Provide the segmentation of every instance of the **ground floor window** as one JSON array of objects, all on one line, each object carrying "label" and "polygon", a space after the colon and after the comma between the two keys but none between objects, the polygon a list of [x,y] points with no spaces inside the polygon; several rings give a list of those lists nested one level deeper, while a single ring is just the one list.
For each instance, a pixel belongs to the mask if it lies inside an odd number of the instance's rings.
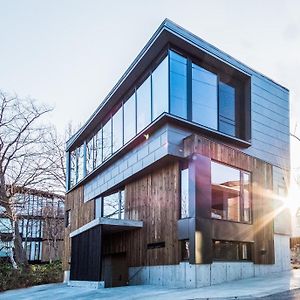
[{"label": "ground floor window", "polygon": [[181,243],[181,261],[187,261],[188,263],[190,256],[190,251],[189,244],[189,240],[182,240]]},{"label": "ground floor window", "polygon": [[225,241],[218,240],[214,240],[213,243],[213,259],[215,260],[230,261],[251,261],[252,259],[252,243],[247,242]]}]

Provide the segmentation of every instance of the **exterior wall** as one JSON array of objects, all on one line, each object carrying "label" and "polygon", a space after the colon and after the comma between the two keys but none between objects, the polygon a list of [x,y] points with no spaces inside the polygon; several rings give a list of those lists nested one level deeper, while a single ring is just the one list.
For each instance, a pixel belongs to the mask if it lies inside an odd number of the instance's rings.
[{"label": "exterior wall", "polygon": [[196,288],[238,280],[247,278],[263,276],[269,273],[273,273],[290,270],[289,237],[278,235],[274,236],[275,242],[276,256],[274,265],[256,265],[251,262],[214,262],[211,264],[196,264],[194,265],[184,262],[177,265],[154,266],[134,267],[129,268],[130,285],[149,284],[172,287],[192,288]]},{"label": "exterior wall", "polygon": [[[179,264],[181,256],[180,241],[178,240],[177,229],[177,221],[179,217],[180,202],[179,201],[179,163],[175,160],[174,162],[161,166],[156,170],[125,186],[126,201],[125,204],[125,218],[132,220],[143,220],[143,228],[111,235],[103,237],[103,254],[108,255],[120,253],[127,253],[127,266],[160,265]],[[165,242],[165,246],[160,248],[148,249],[146,245]]]},{"label": "exterior wall", "polygon": [[64,231],[64,244],[63,249],[64,247],[63,257],[62,261],[64,270],[70,270],[70,263],[69,265],[71,254],[71,239],[69,236],[71,232],[75,230],[94,219],[94,201],[89,201],[88,203],[84,203],[83,198],[83,187],[81,186],[66,195],[65,204],[65,209],[67,210],[71,209],[71,213],[70,224]]},{"label": "exterior wall", "polygon": [[288,92],[272,82],[264,78],[252,75],[251,82],[251,119],[252,135],[251,142],[252,146],[245,150],[245,153],[255,157],[259,158],[268,162],[275,166],[288,170],[290,168],[289,123],[289,96]]}]

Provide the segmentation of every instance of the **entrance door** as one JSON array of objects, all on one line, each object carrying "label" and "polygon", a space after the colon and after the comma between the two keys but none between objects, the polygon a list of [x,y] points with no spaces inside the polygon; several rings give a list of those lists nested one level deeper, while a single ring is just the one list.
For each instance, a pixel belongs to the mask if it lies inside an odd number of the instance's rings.
[{"label": "entrance door", "polygon": [[102,271],[104,282],[105,280],[105,287],[115,287],[127,285],[128,279],[128,268],[126,258],[126,253],[117,253],[119,254],[105,255],[103,258],[103,273]]}]

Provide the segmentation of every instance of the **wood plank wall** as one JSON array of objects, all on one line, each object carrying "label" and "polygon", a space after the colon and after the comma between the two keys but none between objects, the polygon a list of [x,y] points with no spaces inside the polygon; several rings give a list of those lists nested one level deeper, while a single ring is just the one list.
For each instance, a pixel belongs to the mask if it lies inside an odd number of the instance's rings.
[{"label": "wood plank wall", "polygon": [[[104,240],[103,245],[104,247],[103,254],[111,254],[121,252],[126,252],[128,266],[158,265],[179,264],[181,255],[180,252],[180,245],[177,234],[177,221],[179,217],[179,162],[176,161],[153,172],[125,186],[126,202],[126,218],[134,220],[143,220],[145,226],[141,229],[135,230],[108,236],[104,236]],[[164,242],[166,247],[154,249],[148,249],[146,244]]]},{"label": "wood plank wall", "polygon": [[71,210],[71,218],[69,227],[65,228],[64,243],[64,250],[63,257],[62,261],[64,270],[69,270],[70,268],[69,264],[71,252],[71,240],[69,236],[70,232],[71,232],[79,228],[94,219],[94,201],[89,201],[85,203],[84,202],[83,192],[84,190],[82,185],[66,195],[65,202],[65,210]]},{"label": "wood plank wall", "polygon": [[[209,157],[216,161],[251,172],[252,176],[252,200],[253,222],[252,228],[254,235],[254,262],[257,264],[272,264],[275,262],[274,249],[274,220],[275,216],[272,195],[273,170],[272,165],[265,162],[259,159],[249,156],[238,150],[221,143],[214,141],[198,135],[192,135],[184,140],[184,150],[185,156],[189,156],[195,153]],[[226,226],[225,221],[222,226]]]}]

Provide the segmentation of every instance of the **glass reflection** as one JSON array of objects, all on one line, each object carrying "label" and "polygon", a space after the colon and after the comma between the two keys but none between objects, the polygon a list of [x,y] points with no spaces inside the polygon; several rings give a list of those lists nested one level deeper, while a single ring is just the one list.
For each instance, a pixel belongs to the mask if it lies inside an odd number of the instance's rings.
[{"label": "glass reflection", "polygon": [[170,51],[170,92],[170,113],[178,116],[183,118],[187,118],[187,59],[184,57],[172,51]]},{"label": "glass reflection", "polygon": [[217,83],[217,75],[195,64],[192,64],[192,120],[200,124],[214,129],[218,129],[218,106]]},{"label": "glass reflection", "polygon": [[188,168],[186,169],[181,170],[181,218],[185,218],[189,217],[189,199],[188,195],[189,190],[189,186],[188,181],[189,183],[188,176]]},{"label": "glass reflection", "polygon": [[151,121],[151,79],[149,76],[144,82],[137,90],[137,132],[139,132],[145,128]]},{"label": "glass reflection", "polygon": [[133,94],[124,104],[124,144],[125,144],[135,136],[136,132],[136,111],[135,94]]},{"label": "glass reflection", "polygon": [[123,143],[123,116],[122,105],[117,112],[115,114],[112,119],[113,119],[112,123],[113,127],[113,152],[115,152],[122,147]]},{"label": "glass reflection", "polygon": [[152,114],[153,114],[152,118],[153,120],[157,118],[158,116],[164,112],[168,112],[168,77],[168,57],[166,57],[153,72],[152,75]]},{"label": "glass reflection", "polygon": [[211,167],[212,197],[212,216],[213,218],[229,220],[240,222],[240,171],[236,169],[220,164],[212,162]]},{"label": "glass reflection", "polygon": [[219,130],[224,133],[234,136],[236,135],[235,130],[235,88],[231,86],[220,81],[219,84]]},{"label": "glass reflection", "polygon": [[103,155],[103,161],[110,157],[112,153],[112,144],[111,123],[112,123],[110,118],[105,125],[103,127],[103,133],[102,131],[103,137],[102,141],[103,149],[102,147]]}]

